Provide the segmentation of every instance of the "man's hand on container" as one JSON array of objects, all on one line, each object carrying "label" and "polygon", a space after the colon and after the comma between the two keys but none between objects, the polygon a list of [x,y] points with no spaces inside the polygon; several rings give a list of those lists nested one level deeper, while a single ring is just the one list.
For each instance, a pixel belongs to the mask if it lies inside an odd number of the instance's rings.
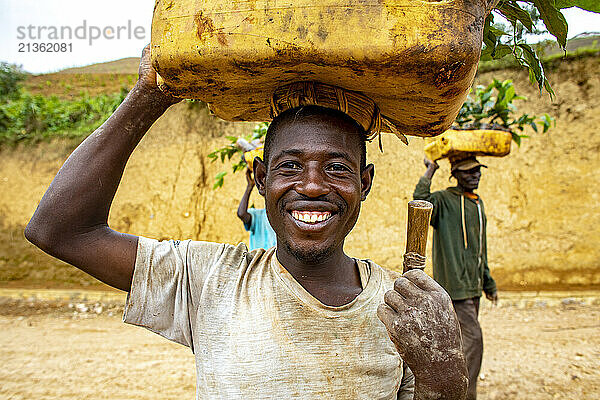
[{"label": "man's hand on container", "polygon": [[449,400],[464,399],[468,382],[466,365],[461,345],[460,328],[450,298],[443,288],[421,270],[410,270],[395,282],[394,289],[387,292],[385,296],[385,304],[381,304],[378,309],[378,316],[385,326],[402,359],[406,362],[415,375],[415,400],[432,399],[445,399]]},{"label": "man's hand on container", "polygon": [[429,160],[428,158],[424,158],[424,163],[427,168],[427,169],[424,175],[426,177],[429,179],[433,179],[432,178],[439,166],[436,161]]},{"label": "man's hand on container", "polygon": [[255,184],[254,178],[251,170],[247,168],[246,171],[246,175],[247,187],[250,188],[254,188]]},{"label": "man's hand on container", "polygon": [[150,96],[157,101],[172,105],[181,101],[181,99],[167,94],[160,90],[157,84],[157,74],[152,65],[151,54],[151,47],[149,43],[143,50],[138,72],[139,76],[136,86],[145,94]]},{"label": "man's hand on container", "polygon": [[424,158],[424,163],[427,168],[432,168],[437,170],[439,167],[439,166],[436,161],[433,161],[427,158]]}]

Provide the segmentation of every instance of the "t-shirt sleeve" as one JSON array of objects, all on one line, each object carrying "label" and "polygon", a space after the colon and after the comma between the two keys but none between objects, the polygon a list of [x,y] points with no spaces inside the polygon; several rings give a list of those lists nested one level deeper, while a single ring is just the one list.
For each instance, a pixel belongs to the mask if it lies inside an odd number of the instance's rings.
[{"label": "t-shirt sleeve", "polygon": [[410,369],[406,363],[403,363],[403,375],[400,386],[397,396],[397,400],[413,400],[414,396],[415,377]]},{"label": "t-shirt sleeve", "polygon": [[127,297],[123,318],[124,322],[144,327],[168,339],[193,349],[193,327],[197,315],[198,301],[201,297],[205,278],[216,268],[223,264],[223,257],[234,263],[242,259],[238,257],[229,257],[239,249],[242,253],[246,246],[241,248],[222,244],[192,241],[160,241],[139,237],[135,268],[130,292]]},{"label": "t-shirt sleeve", "polygon": [[256,229],[257,214],[257,210],[253,208],[250,208],[246,211],[250,214],[251,218],[249,223],[244,223],[244,226],[245,230],[254,233]]}]

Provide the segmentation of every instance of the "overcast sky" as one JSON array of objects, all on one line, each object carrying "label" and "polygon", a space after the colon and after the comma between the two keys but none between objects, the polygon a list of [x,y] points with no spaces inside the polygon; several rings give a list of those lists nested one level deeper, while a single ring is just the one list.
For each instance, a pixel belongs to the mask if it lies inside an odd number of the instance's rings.
[{"label": "overcast sky", "polygon": [[[129,57],[139,56],[144,45],[150,41],[150,29],[154,0],[106,0],[98,1],[66,0],[0,0],[0,60],[22,65],[25,70],[35,73],[42,73],[55,71],[70,67],[86,65]],[[596,14],[586,12],[576,8],[562,10],[569,24],[569,37],[585,32],[600,30],[600,17]],[[33,52],[32,43],[71,43],[71,48],[63,48],[68,52],[46,53]],[[52,33],[65,36],[66,40],[49,40]],[[39,40],[40,33],[45,40]],[[72,39],[67,39],[69,34],[73,35]]]}]

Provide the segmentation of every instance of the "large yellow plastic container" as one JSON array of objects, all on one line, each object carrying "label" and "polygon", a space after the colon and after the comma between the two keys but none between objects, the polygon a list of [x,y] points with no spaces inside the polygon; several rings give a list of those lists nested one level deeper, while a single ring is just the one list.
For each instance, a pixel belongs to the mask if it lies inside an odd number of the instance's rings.
[{"label": "large yellow plastic container", "polygon": [[263,150],[264,150],[263,146],[261,146],[253,150],[245,152],[243,154],[244,161],[246,162],[247,168],[251,171],[253,171],[253,162],[256,157],[260,157],[262,160],[263,156]]},{"label": "large yellow plastic container", "polygon": [[152,58],[163,89],[179,97],[200,99],[208,103],[216,115],[227,120],[262,121],[270,120],[270,99],[276,87],[298,81],[317,81],[364,93],[377,103],[381,111],[404,134],[426,136],[438,135],[450,126],[462,104],[472,83],[480,55],[484,20],[495,0],[166,0],[156,0],[152,27]]},{"label": "large yellow plastic container", "polygon": [[512,138],[512,133],[498,130],[448,130],[441,135],[435,138],[427,139],[424,149],[427,158],[435,161],[444,158],[452,158],[456,156],[463,156],[467,153],[477,156],[490,156],[501,157],[509,155]]}]

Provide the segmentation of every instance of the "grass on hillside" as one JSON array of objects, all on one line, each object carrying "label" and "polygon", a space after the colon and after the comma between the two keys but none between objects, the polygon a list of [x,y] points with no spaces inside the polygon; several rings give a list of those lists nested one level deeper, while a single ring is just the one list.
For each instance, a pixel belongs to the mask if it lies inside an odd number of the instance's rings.
[{"label": "grass on hillside", "polygon": [[129,75],[133,74],[137,75],[139,66],[140,58],[132,57],[107,62],[99,63],[81,67],[70,68],[57,72],[60,74],[117,74]]},{"label": "grass on hillside", "polygon": [[10,100],[0,103],[0,146],[7,145],[12,145],[22,142],[33,143],[53,138],[65,138],[82,140],[104,122],[116,109],[124,99],[129,90],[123,88],[119,93],[107,94],[102,94],[95,96],[84,95],[78,99],[68,100],[60,99],[56,96],[34,95],[22,90]]},{"label": "grass on hillside", "polygon": [[57,73],[35,76],[25,74],[19,67],[6,63],[0,63],[0,117],[0,145],[13,145],[20,142],[34,143],[39,141],[58,137],[81,140],[107,119],[122,102],[137,79],[137,74],[107,73]]},{"label": "grass on hillside", "polygon": [[75,73],[71,74],[55,73],[50,74],[33,76],[24,81],[23,86],[25,90],[33,95],[41,95],[47,97],[55,96],[63,100],[75,100],[83,97],[87,95],[93,97],[101,95],[109,95],[120,92],[122,88],[131,89],[137,80],[137,74],[103,73]]}]

